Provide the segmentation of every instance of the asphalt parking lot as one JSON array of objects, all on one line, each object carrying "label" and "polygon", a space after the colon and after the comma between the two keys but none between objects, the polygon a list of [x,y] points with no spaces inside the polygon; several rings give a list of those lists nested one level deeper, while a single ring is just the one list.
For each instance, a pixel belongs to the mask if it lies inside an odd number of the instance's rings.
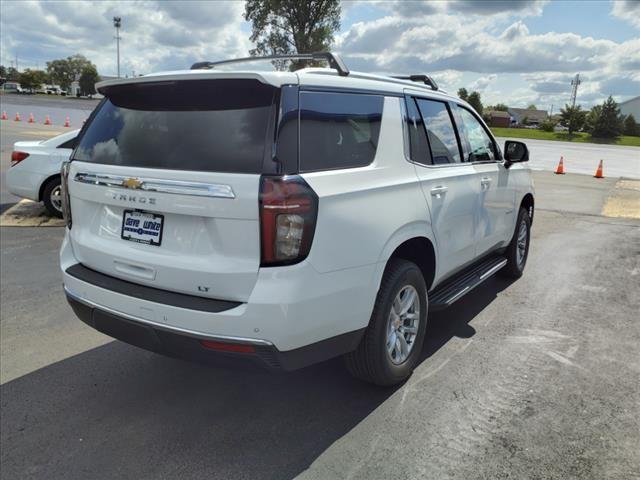
[{"label": "asphalt parking lot", "polygon": [[445,312],[430,316],[422,362],[407,383],[396,389],[378,389],[351,379],[338,359],[283,376],[200,366],[151,354],[105,337],[77,320],[63,298],[57,255],[63,228],[0,227],[0,473],[3,478],[149,478],[348,478],[625,479],[640,478],[640,333],[640,220],[625,217],[636,211],[640,196],[639,183],[536,171],[537,203],[530,256],[524,277],[513,283],[494,277]]}]

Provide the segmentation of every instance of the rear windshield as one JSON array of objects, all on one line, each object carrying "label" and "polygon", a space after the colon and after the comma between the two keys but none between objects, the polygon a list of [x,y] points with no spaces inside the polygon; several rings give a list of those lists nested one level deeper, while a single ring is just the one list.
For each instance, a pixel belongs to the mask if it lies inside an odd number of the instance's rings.
[{"label": "rear windshield", "polygon": [[254,80],[245,79],[195,80],[149,84],[114,86],[106,90],[106,100],[98,110],[82,136],[74,153],[75,160],[104,164],[152,168],[241,173],[260,173],[276,89]]}]

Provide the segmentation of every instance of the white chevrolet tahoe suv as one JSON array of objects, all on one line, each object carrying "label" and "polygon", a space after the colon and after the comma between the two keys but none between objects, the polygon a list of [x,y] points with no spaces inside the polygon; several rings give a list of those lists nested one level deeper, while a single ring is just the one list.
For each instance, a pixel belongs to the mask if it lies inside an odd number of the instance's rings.
[{"label": "white chevrolet tahoe suv", "polygon": [[218,65],[249,60],[197,63],[189,70],[101,82],[97,88],[105,97],[83,128],[70,161],[62,166],[63,200],[67,230],[60,254],[66,297],[80,319],[103,333],[145,349],[199,361],[251,360],[273,369],[291,370],[344,354],[348,370],[361,379],[381,385],[397,384],[409,376],[420,358],[429,311],[445,308],[495,273],[520,277],[528,255],[534,199],[526,145],[507,141],[504,154],[483,121],[468,104],[439,90],[429,76],[388,77],[350,72],[336,54],[324,53],[292,57],[328,61],[330,68],[307,68],[292,72],[218,69]]}]

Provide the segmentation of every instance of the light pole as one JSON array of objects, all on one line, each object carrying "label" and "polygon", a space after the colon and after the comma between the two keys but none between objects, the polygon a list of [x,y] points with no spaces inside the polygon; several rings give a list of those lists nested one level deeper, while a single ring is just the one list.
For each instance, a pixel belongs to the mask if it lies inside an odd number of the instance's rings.
[{"label": "light pole", "polygon": [[119,43],[120,39],[119,30],[121,26],[121,17],[113,17],[113,21],[116,32],[115,38],[117,43],[117,76],[119,79],[120,75],[120,60]]}]

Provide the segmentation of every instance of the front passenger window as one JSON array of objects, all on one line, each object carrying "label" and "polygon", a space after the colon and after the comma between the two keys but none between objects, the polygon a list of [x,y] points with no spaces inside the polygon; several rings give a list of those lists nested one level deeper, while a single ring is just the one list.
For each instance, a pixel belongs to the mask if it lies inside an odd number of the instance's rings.
[{"label": "front passenger window", "polygon": [[469,111],[464,108],[458,108],[470,147],[469,162],[480,161],[494,161],[496,158],[493,142],[483,127],[479,122]]}]

